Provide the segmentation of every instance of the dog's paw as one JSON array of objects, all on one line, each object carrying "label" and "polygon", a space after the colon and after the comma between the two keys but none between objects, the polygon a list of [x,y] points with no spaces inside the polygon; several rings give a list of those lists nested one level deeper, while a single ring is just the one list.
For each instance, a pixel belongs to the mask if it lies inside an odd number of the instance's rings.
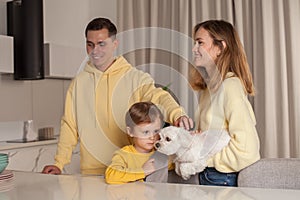
[{"label": "dog's paw", "polygon": [[193,165],[190,164],[192,163],[181,163],[179,167],[180,175],[184,180],[188,180],[191,176],[192,175],[196,174],[195,170],[193,166]]},{"label": "dog's paw", "polygon": [[184,180],[188,180],[190,177],[191,176],[182,169],[185,167],[180,166],[183,164],[178,164],[177,166],[176,164],[175,170],[176,174],[183,178]]},{"label": "dog's paw", "polygon": [[187,174],[181,174],[181,177],[185,180],[186,180],[190,179],[191,175]]},{"label": "dog's paw", "polygon": [[179,165],[181,164],[175,163],[175,171],[177,175],[181,176],[180,168]]}]

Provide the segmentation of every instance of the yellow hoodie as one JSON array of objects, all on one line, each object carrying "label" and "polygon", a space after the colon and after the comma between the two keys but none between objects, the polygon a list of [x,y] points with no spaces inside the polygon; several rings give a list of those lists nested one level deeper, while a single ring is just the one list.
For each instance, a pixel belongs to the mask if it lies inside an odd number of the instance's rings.
[{"label": "yellow hoodie", "polygon": [[205,131],[211,129],[222,129],[227,130],[231,138],[229,144],[207,161],[208,167],[215,167],[218,171],[227,173],[232,172],[237,172],[260,159],[259,146],[260,148],[259,138],[256,129],[256,119],[251,105],[247,98],[247,95],[243,86],[239,78],[235,77],[233,73],[229,72],[226,76],[226,78],[216,93],[212,93],[208,90],[205,90],[201,93],[200,98],[198,122],[198,129]]},{"label": "yellow hoodie", "polygon": [[132,182],[137,181],[144,181],[142,180],[146,177],[144,171],[142,167],[145,162],[153,155],[154,151],[152,151],[148,153],[139,153],[135,148],[133,145],[128,145],[115,152],[114,156],[113,156],[111,164],[108,167],[105,174],[105,179],[107,183],[112,184],[119,184]]},{"label": "yellow hoodie", "polygon": [[125,120],[125,114],[131,105],[137,102],[144,101],[151,101],[159,107],[165,116],[165,121],[172,123],[181,116],[185,115],[183,108],[178,105],[168,92],[154,86],[154,82],[150,75],[133,67],[120,55],[115,61],[105,72],[101,72],[88,62],[85,68],[72,82],[67,92],[65,106],[65,112],[61,122],[61,128],[59,141],[57,151],[55,158],[55,165],[61,169],[71,161],[72,151],[75,147],[79,139],[80,141],[81,173],[86,174],[104,174],[107,166],[109,165],[114,152],[119,148],[129,144],[129,141],[126,133]]}]

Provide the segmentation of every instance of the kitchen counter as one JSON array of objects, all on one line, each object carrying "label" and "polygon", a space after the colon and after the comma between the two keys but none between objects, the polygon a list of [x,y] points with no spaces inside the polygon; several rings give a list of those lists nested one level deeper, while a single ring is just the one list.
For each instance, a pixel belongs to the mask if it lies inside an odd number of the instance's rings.
[{"label": "kitchen counter", "polygon": [[35,142],[20,143],[18,142],[14,143],[3,141],[0,142],[0,151],[13,149],[29,147],[39,146],[51,144],[57,144],[58,140],[57,138],[49,140],[33,141]]},{"label": "kitchen counter", "polygon": [[[7,153],[9,156],[9,161],[7,169],[11,170],[24,171],[37,172],[41,172],[45,165],[49,165],[54,163],[54,158],[56,153],[57,147],[58,138],[54,138],[56,139],[36,141],[32,142],[22,143],[17,142],[17,143],[0,142],[0,153]],[[79,146],[78,144],[74,150],[73,149],[71,163],[64,166],[63,173],[67,174],[71,174],[80,173],[80,153]]]},{"label": "kitchen counter", "polygon": [[53,200],[67,200],[71,199],[76,200],[82,200],[107,199],[111,200],[122,199],[155,200],[164,199],[170,199],[174,200],[179,199],[193,199],[216,200],[234,199],[239,200],[263,200],[267,199],[278,200],[286,199],[293,200],[299,199],[300,194],[300,190],[267,189],[249,188],[224,187],[181,184],[157,183],[146,183],[138,182],[119,185],[107,185],[104,180],[103,176],[68,175],[49,175],[31,172],[13,171],[14,175],[14,179],[7,183],[7,187],[3,187],[3,183],[0,182],[0,188],[5,188],[5,192],[0,190],[0,199],[11,200],[30,200],[34,199]]}]

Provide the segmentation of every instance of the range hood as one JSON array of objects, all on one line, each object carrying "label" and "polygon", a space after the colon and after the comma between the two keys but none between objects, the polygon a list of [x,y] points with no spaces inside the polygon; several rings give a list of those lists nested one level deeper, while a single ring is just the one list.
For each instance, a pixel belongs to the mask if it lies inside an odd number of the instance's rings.
[{"label": "range hood", "polygon": [[44,78],[44,54],[43,45],[44,41],[43,32],[43,0],[15,0],[7,2],[7,32],[9,36],[13,36],[14,40],[14,80],[36,80]]}]

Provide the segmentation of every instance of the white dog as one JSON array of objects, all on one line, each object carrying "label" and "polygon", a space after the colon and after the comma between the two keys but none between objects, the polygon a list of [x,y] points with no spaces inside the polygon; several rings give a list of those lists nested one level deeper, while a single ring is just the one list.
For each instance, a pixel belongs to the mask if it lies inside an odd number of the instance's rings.
[{"label": "white dog", "polygon": [[167,155],[171,155],[175,154],[175,158],[173,162],[175,163],[175,169],[176,173],[186,180],[190,178],[190,176],[195,174],[204,170],[207,165],[206,164],[207,159],[212,156],[216,153],[220,151],[226,146],[227,146],[230,139],[228,132],[223,130],[210,130],[197,134],[192,134],[188,131],[182,128],[172,126],[168,126],[170,127],[163,128],[160,133],[160,140],[155,143],[155,147],[158,151]]}]

